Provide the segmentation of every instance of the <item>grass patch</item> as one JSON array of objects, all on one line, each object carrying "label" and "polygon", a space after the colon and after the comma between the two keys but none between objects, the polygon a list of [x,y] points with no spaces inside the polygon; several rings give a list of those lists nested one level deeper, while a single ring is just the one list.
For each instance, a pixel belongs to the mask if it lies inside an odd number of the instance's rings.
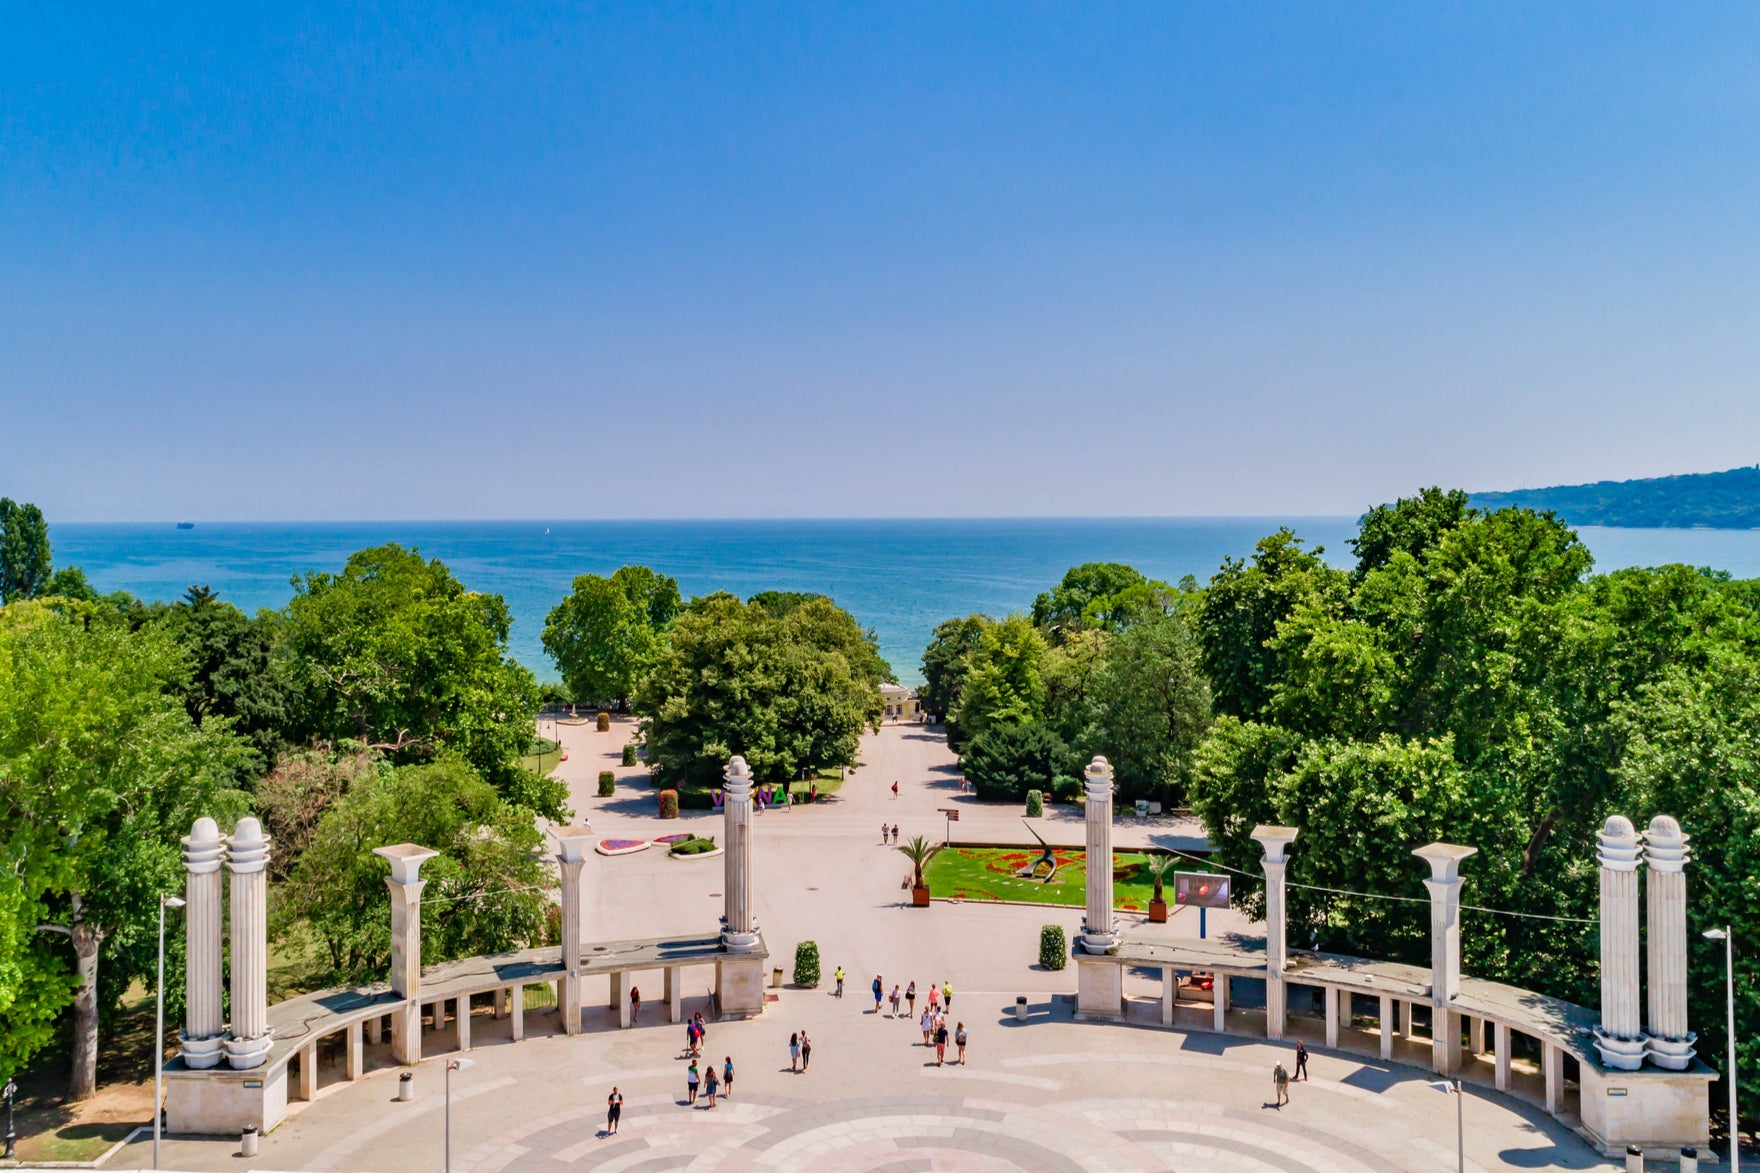
[{"label": "grass patch", "polygon": [[30,1113],[20,1111],[17,1122],[19,1136],[17,1144],[18,1155],[22,1163],[43,1162],[91,1162],[143,1123],[150,1125],[150,1098],[143,1108],[144,1121],[71,1123],[33,1134],[32,1127],[38,1123]]},{"label": "grass patch", "polygon": [[561,761],[561,748],[558,742],[547,738],[534,737],[520,761],[522,767],[536,772],[542,775],[548,775]]},{"label": "grass patch", "polygon": [[[1085,851],[1054,849],[1060,866],[1052,882],[1014,877],[1014,873],[1034,861],[1040,855],[1038,848],[945,847],[936,852],[924,870],[933,897],[979,899],[1078,906],[1085,905],[1086,857]],[[1118,910],[1147,912],[1153,893],[1153,883],[1142,867],[1149,855],[1141,852],[1113,852],[1114,906]],[[1182,861],[1181,870],[1203,871],[1208,869],[1194,861]],[[1171,904],[1172,885],[1170,876],[1166,894]]]}]

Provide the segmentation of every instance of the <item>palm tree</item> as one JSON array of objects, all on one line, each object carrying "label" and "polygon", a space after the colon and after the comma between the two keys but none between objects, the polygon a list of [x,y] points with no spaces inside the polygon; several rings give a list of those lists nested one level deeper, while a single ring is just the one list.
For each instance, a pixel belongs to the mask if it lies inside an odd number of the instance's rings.
[{"label": "palm tree", "polygon": [[1153,901],[1165,903],[1164,884],[1167,877],[1175,870],[1176,858],[1170,855],[1150,854],[1146,858],[1143,868],[1153,882]]},{"label": "palm tree", "polygon": [[920,888],[925,886],[923,867],[934,850],[933,846],[925,837],[918,835],[895,849],[912,861],[914,872],[914,887]]}]

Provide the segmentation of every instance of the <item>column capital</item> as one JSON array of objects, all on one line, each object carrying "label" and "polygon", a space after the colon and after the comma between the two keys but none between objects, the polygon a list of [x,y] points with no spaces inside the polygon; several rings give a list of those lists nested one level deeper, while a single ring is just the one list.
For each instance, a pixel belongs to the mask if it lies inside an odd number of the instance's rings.
[{"label": "column capital", "polygon": [[1113,794],[1114,778],[1113,768],[1104,756],[1096,755],[1085,769],[1086,795],[1090,801],[1101,800],[1110,802]]},{"label": "column capital", "polygon": [[373,853],[387,860],[391,868],[390,882],[401,886],[419,882],[419,869],[426,860],[436,857],[440,852],[411,843],[404,843],[372,849]]},{"label": "column capital", "polygon": [[1691,859],[1687,846],[1690,837],[1683,833],[1677,820],[1667,815],[1657,815],[1650,822],[1642,837],[1645,864],[1650,871],[1660,873],[1680,872]]},{"label": "column capital", "polygon": [[590,825],[581,824],[560,828],[551,828],[549,833],[556,839],[558,846],[557,859],[563,863],[578,863],[584,860],[586,850],[595,835]]},{"label": "column capital", "polygon": [[211,874],[218,871],[225,853],[226,845],[219,832],[216,820],[203,816],[194,821],[190,835],[182,838],[183,858],[187,873],[191,875]]},{"label": "column capital", "polygon": [[1430,883],[1452,885],[1460,883],[1459,866],[1462,861],[1479,852],[1475,847],[1436,842],[1412,850],[1412,854],[1426,861],[1431,869]]},{"label": "column capital", "polygon": [[1261,846],[1264,852],[1264,863],[1281,863],[1285,861],[1287,848],[1298,838],[1299,829],[1295,827],[1262,824],[1255,826],[1250,837]]},{"label": "column capital", "polygon": [[263,833],[259,820],[250,815],[239,820],[228,842],[227,864],[230,871],[236,874],[260,872],[264,870],[269,858],[270,838]]},{"label": "column capital", "polygon": [[1636,870],[1642,858],[1643,849],[1633,825],[1627,817],[1616,814],[1609,817],[1598,834],[1597,861],[1601,867],[1611,871],[1628,872]]},{"label": "column capital", "polygon": [[750,797],[752,782],[752,774],[744,756],[735,754],[729,761],[724,772],[724,808],[727,801],[745,800]]}]

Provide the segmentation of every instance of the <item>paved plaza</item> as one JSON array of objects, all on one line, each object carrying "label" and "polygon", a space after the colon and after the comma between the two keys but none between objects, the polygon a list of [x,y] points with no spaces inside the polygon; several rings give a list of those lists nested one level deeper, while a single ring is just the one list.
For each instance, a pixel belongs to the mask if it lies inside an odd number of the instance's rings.
[{"label": "paved plaza", "polygon": [[[833,800],[755,818],[753,867],[757,915],[776,966],[791,967],[795,942],[810,937],[821,944],[825,982],[818,990],[778,989],[759,1020],[711,1025],[703,1060],[736,1063],[735,1093],[714,1108],[684,1105],[684,1028],[663,1022],[659,975],[636,975],[648,1005],[635,1029],[617,1030],[604,979],[588,983],[588,1034],[564,1037],[554,1012],[533,1015],[527,1040],[512,1044],[506,1019],[474,1018],[472,1068],[452,1075],[452,1167],[462,1173],[534,1170],[1191,1170],[1433,1170],[1454,1168],[1457,1100],[1432,1088],[1426,1068],[1314,1047],[1310,1081],[1293,1085],[1288,1106],[1272,1106],[1272,1064],[1292,1064],[1292,1046],[1212,1033],[1072,1021],[1073,971],[1037,969],[1038,926],[1055,920],[1073,933],[1082,910],[939,903],[927,910],[908,908],[907,860],[879,844],[880,822],[940,838],[943,806],[962,810],[955,837],[980,841],[1027,841],[1017,812],[958,797],[952,759],[937,732],[892,725],[863,741],[863,763]],[[166,1168],[363,1171],[436,1170],[444,1162],[444,1066],[454,1027],[426,1035],[412,1103],[395,1102],[399,1072],[381,1052],[366,1079],[350,1084],[326,1069],[315,1101],[299,1103],[254,1159],[238,1158],[236,1140],[168,1140]],[[589,856],[583,909],[587,941],[707,931],[721,912],[722,860],[672,860],[656,849],[625,857]],[[1529,1103],[1470,1085],[1463,1104],[1468,1168],[1612,1169],[1571,1132]],[[614,799],[595,798],[596,774],[612,765],[629,729],[562,726],[575,809],[602,835],[644,838],[685,828],[720,835],[719,816],[702,811],[663,825],[647,786],[622,787]],[[972,1039],[967,1065],[937,1067],[915,1024],[874,1013],[868,985],[878,973],[886,984],[950,980],[956,992],[951,1019],[964,1021]],[[1120,820],[1117,846],[1186,844],[1199,831],[1188,823]],[[1079,816],[1049,809],[1039,828],[1051,843],[1081,843]],[[707,1010],[713,969],[686,970],[686,1011]],[[810,1072],[790,1072],[788,1036],[802,1029],[814,1040]],[[605,1098],[615,1084],[626,1098],[619,1136],[605,1136]],[[138,1168],[150,1162],[150,1145],[133,1143],[111,1164]],[[1251,930],[1232,914],[1211,914],[1210,931]],[[831,972],[841,964],[850,974],[844,999],[831,996]],[[1166,933],[1196,936],[1195,919],[1176,914]],[[1126,992],[1150,999],[1159,986],[1142,977]],[[1025,995],[1029,1014],[1016,1021],[1015,998]]]}]

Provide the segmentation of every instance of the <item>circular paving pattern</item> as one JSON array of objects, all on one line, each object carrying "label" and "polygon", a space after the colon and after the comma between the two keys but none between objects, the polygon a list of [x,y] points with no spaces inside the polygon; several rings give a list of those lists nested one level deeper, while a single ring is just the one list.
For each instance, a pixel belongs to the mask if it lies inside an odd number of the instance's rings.
[{"label": "circular paving pattern", "polygon": [[1285,1125],[1273,1111],[1247,1110],[1220,1104],[1155,1100],[1086,1100],[1044,1105],[944,1096],[880,1097],[826,1103],[757,1095],[725,1099],[716,1107],[686,1107],[667,1095],[627,1099],[619,1135],[603,1135],[603,1112],[595,1106],[559,1113],[495,1137],[464,1155],[458,1166],[462,1173],[558,1173],[558,1166],[612,1173],[679,1170],[859,1171],[863,1173],[911,1173],[993,1171],[1126,1173],[1130,1171],[1340,1173],[1390,1173],[1399,1167],[1340,1137],[1317,1132],[1312,1123]]}]

